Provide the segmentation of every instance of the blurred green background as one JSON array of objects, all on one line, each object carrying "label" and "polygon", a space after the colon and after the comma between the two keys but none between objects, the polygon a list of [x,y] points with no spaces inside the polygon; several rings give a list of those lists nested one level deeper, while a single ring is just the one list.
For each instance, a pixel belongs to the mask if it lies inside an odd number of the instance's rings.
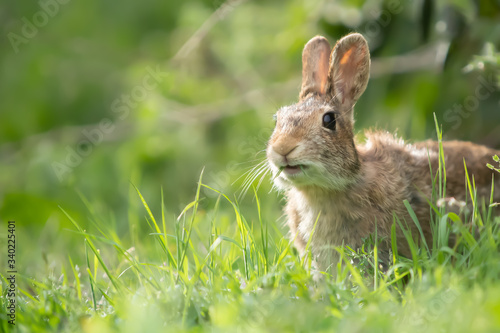
[{"label": "blurred green background", "polygon": [[[496,49],[500,41],[500,1],[488,0],[367,0],[224,1],[220,0],[152,1],[43,0],[29,2],[11,1],[0,4],[0,147],[0,220],[17,220],[20,262],[34,263],[24,270],[30,275],[36,271],[37,263],[49,262],[74,246],[81,247],[81,237],[66,230],[72,228],[57,206],[63,208],[84,225],[89,213],[86,203],[108,223],[115,224],[121,235],[128,235],[133,228],[147,228],[131,183],[137,186],[156,212],[160,204],[160,191],[163,187],[168,217],[173,219],[193,197],[199,175],[204,167],[204,182],[232,197],[240,192],[246,170],[265,158],[263,150],[273,127],[272,115],[279,106],[296,102],[300,85],[302,46],[316,34],[325,35],[331,42],[352,31],[363,33],[369,41],[372,55],[372,78],[356,109],[356,130],[372,127],[389,130],[411,140],[433,138],[435,134],[433,112],[442,125],[447,138],[470,140],[500,148],[499,94],[496,83],[500,61]],[[269,179],[265,179],[259,192],[264,211],[279,219],[282,202],[276,193],[270,193]],[[256,214],[251,194],[240,202],[247,215]],[[213,207],[214,194],[207,190],[201,207]]]}]

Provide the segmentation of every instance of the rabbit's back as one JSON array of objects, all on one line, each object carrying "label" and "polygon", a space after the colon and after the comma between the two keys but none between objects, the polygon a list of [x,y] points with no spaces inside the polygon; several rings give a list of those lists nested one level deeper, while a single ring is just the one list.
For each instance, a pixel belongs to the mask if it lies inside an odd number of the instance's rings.
[{"label": "rabbit's back", "polygon": [[[492,181],[497,189],[494,194],[494,200],[500,200],[500,177],[494,178],[494,172],[486,166],[493,163],[493,155],[500,155],[500,151],[493,150],[487,147],[469,142],[459,141],[443,141],[443,151],[445,159],[446,181],[446,197],[453,197],[458,200],[465,200],[469,193],[466,187],[466,169],[471,184],[474,183],[476,187],[478,199],[490,200]],[[428,140],[414,144],[415,149],[434,152],[430,160],[434,175],[437,171],[439,166],[439,144],[435,141]],[[429,160],[427,158],[419,164],[426,164],[429,168]],[[415,180],[415,184],[419,184],[418,180]]]},{"label": "rabbit's back", "polygon": [[[357,145],[362,165],[365,164],[366,176],[373,174],[373,183],[379,178],[387,183],[385,191],[387,195],[400,192],[395,188],[405,188],[404,199],[408,200],[416,210],[422,206],[428,208],[427,202],[432,200],[432,189],[439,186],[436,176],[439,168],[439,142],[430,140],[409,144],[393,135],[382,132],[367,132],[367,142],[363,145]],[[492,170],[487,167],[488,163],[493,164],[493,155],[500,155],[500,151],[469,142],[459,141],[443,141],[442,146],[445,159],[444,168],[446,172],[446,188],[445,197],[452,197],[457,200],[465,201],[467,196],[470,203],[469,192],[466,187],[466,170],[471,183],[475,184],[478,200],[490,200],[492,180],[495,184],[494,201],[500,200],[500,176],[495,178]],[[424,221],[429,214],[421,217]],[[382,176],[385,172],[388,176]]]}]

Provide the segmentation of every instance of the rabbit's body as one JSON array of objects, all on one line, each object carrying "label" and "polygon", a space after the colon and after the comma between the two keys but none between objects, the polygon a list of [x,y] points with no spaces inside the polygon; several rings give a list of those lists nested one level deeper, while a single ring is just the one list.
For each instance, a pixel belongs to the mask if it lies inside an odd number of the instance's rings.
[{"label": "rabbit's body", "polygon": [[[369,133],[367,144],[357,146],[360,166],[356,180],[341,191],[323,190],[315,187],[291,188],[287,191],[287,200],[286,213],[291,234],[299,251],[303,252],[314,228],[311,246],[313,253],[331,263],[335,257],[334,247],[344,244],[354,248],[361,247],[363,239],[377,231],[378,237],[385,239],[381,251],[388,253],[391,230],[395,215],[411,229],[412,235],[418,236],[419,232],[402,201],[408,200],[417,217],[427,242],[431,242],[430,217],[430,207],[426,200],[432,198],[432,180],[429,164],[430,159],[434,173],[438,171],[438,143],[429,141],[411,145],[387,133]],[[443,142],[443,146],[448,177],[447,182],[446,195],[460,201],[464,201],[466,193],[463,159],[465,155],[469,174],[474,177],[478,191],[478,197],[488,198],[491,190],[491,173],[485,171],[485,164],[491,162],[491,156],[499,153],[475,144],[456,141]],[[410,256],[408,244],[401,230],[396,228],[398,250],[404,255]],[[500,201],[500,191],[496,191],[495,200]],[[500,188],[500,183],[497,179],[495,188]]]},{"label": "rabbit's body", "polygon": [[[377,230],[378,237],[384,239],[381,248],[382,254],[388,254],[391,231],[395,215],[411,230],[411,234],[418,237],[419,232],[403,202],[407,199],[417,216],[426,240],[431,242],[430,209],[428,202],[432,196],[432,177],[430,171],[429,160],[435,174],[439,164],[439,144],[432,141],[409,144],[385,132],[367,132],[365,144],[355,144],[353,132],[353,106],[366,87],[369,75],[369,56],[367,44],[360,34],[351,34],[339,41],[330,56],[330,48],[327,41],[321,37],[314,38],[306,45],[303,55],[303,82],[299,103],[278,110],[276,127],[268,145],[267,154],[277,187],[286,191],[287,204],[285,209],[291,234],[299,251],[303,252],[310,238],[312,251],[322,270],[338,260],[338,256],[333,248],[343,244],[355,248],[361,247],[363,239]],[[497,151],[467,142],[450,141],[443,143],[447,176],[446,196],[465,201],[466,188],[465,184],[464,157],[467,164],[469,175],[474,177],[479,196],[488,198],[491,191],[492,172],[485,165]],[[396,229],[398,249],[403,255],[410,255],[408,245],[401,228]],[[500,200],[500,191],[496,191],[496,200]],[[496,187],[500,189],[500,182],[496,180]]]}]

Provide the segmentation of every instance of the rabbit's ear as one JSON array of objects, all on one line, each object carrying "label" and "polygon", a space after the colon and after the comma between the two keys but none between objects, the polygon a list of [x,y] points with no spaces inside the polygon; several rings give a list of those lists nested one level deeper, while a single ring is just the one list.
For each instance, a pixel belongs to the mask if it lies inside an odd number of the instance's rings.
[{"label": "rabbit's ear", "polygon": [[301,100],[311,93],[314,93],[322,95],[326,93],[328,78],[328,74],[329,58],[331,50],[330,46],[326,38],[320,36],[316,36],[309,41],[305,46],[302,55],[302,85],[299,97]]},{"label": "rabbit's ear", "polygon": [[331,56],[328,81],[329,85],[328,89],[333,99],[334,103],[344,110],[350,110],[364,91],[368,83],[370,70],[370,56],[367,42],[361,34],[354,33],[344,37],[338,41],[333,50]]}]

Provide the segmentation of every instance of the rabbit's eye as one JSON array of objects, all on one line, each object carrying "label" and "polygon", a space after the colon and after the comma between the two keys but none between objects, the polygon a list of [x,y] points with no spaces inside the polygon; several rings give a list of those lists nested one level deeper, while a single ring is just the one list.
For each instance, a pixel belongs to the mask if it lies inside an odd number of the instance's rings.
[{"label": "rabbit's eye", "polygon": [[331,112],[328,112],[323,115],[323,126],[333,131],[336,129],[336,117],[335,113]]}]

